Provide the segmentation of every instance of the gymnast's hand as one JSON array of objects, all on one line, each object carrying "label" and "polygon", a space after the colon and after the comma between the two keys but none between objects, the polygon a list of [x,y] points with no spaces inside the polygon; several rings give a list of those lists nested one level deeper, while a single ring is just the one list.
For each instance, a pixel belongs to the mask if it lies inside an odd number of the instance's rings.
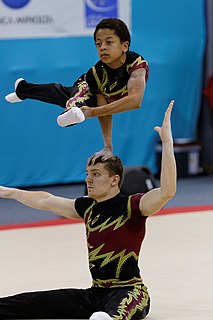
[{"label": "gymnast's hand", "polygon": [[161,127],[157,126],[153,129],[156,131],[157,131],[161,139],[162,143],[166,144],[167,143],[173,143],[173,141],[171,129],[171,113],[173,108],[174,102],[174,100],[171,100],[167,109],[165,113],[163,122]]},{"label": "gymnast's hand", "polygon": [[112,157],[113,156],[112,152],[109,147],[103,147],[105,148],[95,153],[88,159],[88,163],[90,163],[94,164],[95,160],[100,157],[102,157],[103,162],[104,161]]}]

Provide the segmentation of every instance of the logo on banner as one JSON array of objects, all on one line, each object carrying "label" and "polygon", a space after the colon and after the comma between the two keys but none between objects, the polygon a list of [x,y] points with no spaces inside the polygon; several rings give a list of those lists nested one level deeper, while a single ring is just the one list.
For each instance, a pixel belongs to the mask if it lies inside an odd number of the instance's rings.
[{"label": "logo on banner", "polygon": [[2,0],[5,5],[11,8],[15,9],[19,9],[27,5],[30,1],[31,0]]},{"label": "logo on banner", "polygon": [[118,13],[118,9],[117,0],[85,0],[85,4],[86,22],[86,26],[89,27],[95,27],[100,21],[101,20],[105,18],[117,18]]}]

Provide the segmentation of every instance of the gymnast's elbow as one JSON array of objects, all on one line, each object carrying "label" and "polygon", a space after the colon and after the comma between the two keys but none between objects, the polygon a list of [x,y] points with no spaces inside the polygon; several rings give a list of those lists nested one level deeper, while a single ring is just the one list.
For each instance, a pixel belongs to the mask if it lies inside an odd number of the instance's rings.
[{"label": "gymnast's elbow", "polygon": [[132,108],[133,110],[135,109],[139,109],[141,106],[142,102],[142,98],[136,94],[133,94],[129,96],[131,101]]},{"label": "gymnast's elbow", "polygon": [[164,202],[166,203],[174,197],[176,193],[176,188],[172,188],[170,189],[169,189],[165,191],[161,190],[161,197],[163,201]]}]

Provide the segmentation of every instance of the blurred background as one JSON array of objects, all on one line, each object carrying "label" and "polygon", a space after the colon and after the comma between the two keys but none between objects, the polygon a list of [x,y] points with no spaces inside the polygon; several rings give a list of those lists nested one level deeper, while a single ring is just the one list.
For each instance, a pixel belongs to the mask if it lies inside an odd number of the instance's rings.
[{"label": "blurred background", "polygon": [[[139,110],[113,115],[113,137],[114,153],[120,156],[126,168],[147,166],[155,177],[159,175],[161,147],[153,127],[161,124],[166,107],[172,98],[176,101],[172,116],[172,124],[179,179],[204,174],[212,177],[213,169],[213,79],[213,27],[212,23],[213,13],[213,5],[211,0],[142,0],[21,0],[0,0],[0,64],[1,68],[0,89],[0,143],[1,147],[0,168],[0,185],[15,187],[32,187],[83,183],[85,176],[85,165],[88,157],[103,147],[101,132],[97,119],[90,119],[74,127],[62,128],[57,125],[56,118],[62,112],[61,108],[36,101],[26,100],[21,103],[9,104],[3,97],[14,90],[14,81],[21,76],[30,82],[43,83],[56,82],[71,86],[76,79],[98,61],[93,35],[95,25],[102,19],[108,17],[117,17],[125,21],[131,32],[132,41],[130,49],[141,54],[149,62],[150,72],[142,105]],[[208,188],[212,198],[212,178]]]}]

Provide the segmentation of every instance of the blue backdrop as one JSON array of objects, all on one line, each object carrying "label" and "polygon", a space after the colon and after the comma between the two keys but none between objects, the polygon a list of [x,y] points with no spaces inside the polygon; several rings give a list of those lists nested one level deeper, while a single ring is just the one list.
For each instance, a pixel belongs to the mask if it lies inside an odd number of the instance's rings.
[{"label": "blue backdrop", "polygon": [[[84,181],[85,175],[85,166],[87,158],[96,151],[102,148],[102,139],[98,119],[90,119],[83,123],[73,127],[61,128],[56,124],[56,119],[62,109],[56,106],[28,100],[18,104],[8,104],[3,97],[12,90],[13,83],[18,77],[22,77],[29,81],[40,83],[51,82],[60,82],[66,85],[70,85],[98,59],[92,37],[66,38],[19,40],[0,40],[0,62],[1,68],[0,89],[0,144],[1,148],[0,167],[0,184],[10,186],[24,186],[76,182]],[[172,122],[174,138],[195,138],[201,98],[203,57],[205,45],[205,29],[204,0],[177,1],[171,0],[132,0],[132,40],[131,49],[140,53],[146,58],[150,67],[150,77],[148,81],[142,107],[138,110],[113,116],[113,138],[114,152],[120,156],[126,166],[148,165],[155,174],[156,170],[155,148],[157,135],[153,130],[153,126],[161,124],[164,112],[170,100],[174,98],[176,102],[172,118]]]}]

